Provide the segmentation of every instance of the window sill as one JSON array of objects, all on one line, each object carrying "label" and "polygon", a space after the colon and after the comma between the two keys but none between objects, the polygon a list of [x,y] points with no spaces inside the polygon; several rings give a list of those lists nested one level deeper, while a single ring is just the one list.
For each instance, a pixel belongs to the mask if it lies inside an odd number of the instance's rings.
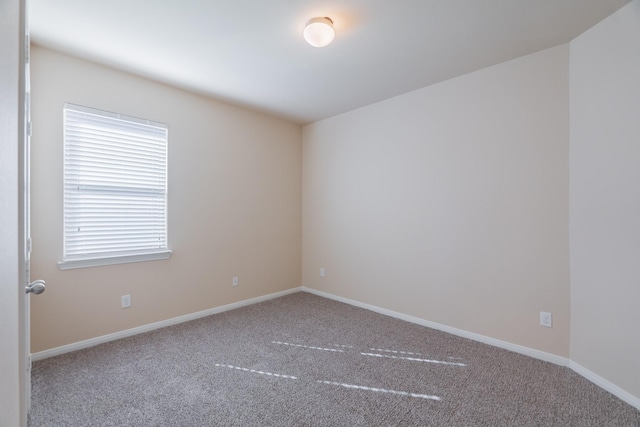
[{"label": "window sill", "polygon": [[65,270],[83,268],[102,266],[129,263],[133,263],[158,260],[169,259],[172,254],[172,250],[166,250],[129,255],[122,255],[109,257],[87,258],[72,260],[59,261],[58,263],[60,270]]}]

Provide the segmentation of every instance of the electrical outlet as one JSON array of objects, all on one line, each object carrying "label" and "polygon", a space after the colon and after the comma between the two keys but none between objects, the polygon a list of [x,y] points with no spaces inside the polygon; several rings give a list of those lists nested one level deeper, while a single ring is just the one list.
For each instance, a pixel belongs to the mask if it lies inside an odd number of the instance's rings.
[{"label": "electrical outlet", "polygon": [[548,327],[551,328],[552,326],[552,313],[548,312],[542,312],[541,310],[540,315],[540,326]]},{"label": "electrical outlet", "polygon": [[325,277],[325,270],[324,268],[320,268],[320,277]]},{"label": "electrical outlet", "polygon": [[233,277],[232,282],[232,286],[235,287],[239,285],[239,280],[237,276],[235,277]]},{"label": "electrical outlet", "polygon": [[121,307],[123,308],[127,308],[131,306],[131,296],[129,295],[123,295],[121,298]]}]

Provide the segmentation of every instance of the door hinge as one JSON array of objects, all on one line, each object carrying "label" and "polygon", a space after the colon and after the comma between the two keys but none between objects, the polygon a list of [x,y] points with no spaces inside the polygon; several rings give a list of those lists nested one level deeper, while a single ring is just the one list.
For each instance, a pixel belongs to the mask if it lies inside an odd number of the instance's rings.
[{"label": "door hinge", "polygon": [[32,123],[30,120],[27,124],[27,133],[28,137],[32,137]]},{"label": "door hinge", "polygon": [[32,241],[31,237],[28,237],[26,242],[27,248],[27,252],[30,253],[31,253],[32,249]]},{"label": "door hinge", "polygon": [[30,62],[30,36],[27,34],[25,37],[25,63],[29,64]]}]

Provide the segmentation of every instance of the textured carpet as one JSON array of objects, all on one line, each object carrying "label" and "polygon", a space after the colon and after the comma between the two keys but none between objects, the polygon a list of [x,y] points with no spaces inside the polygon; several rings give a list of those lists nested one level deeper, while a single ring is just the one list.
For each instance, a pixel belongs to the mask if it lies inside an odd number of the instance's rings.
[{"label": "textured carpet", "polygon": [[246,307],[37,362],[33,366],[33,397],[28,426],[427,426],[640,426],[640,412],[569,369],[469,340],[302,292]]}]

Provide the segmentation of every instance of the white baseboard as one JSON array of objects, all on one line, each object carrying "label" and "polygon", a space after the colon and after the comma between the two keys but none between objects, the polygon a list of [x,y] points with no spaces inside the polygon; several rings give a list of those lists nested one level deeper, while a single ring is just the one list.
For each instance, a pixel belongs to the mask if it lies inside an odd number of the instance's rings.
[{"label": "white baseboard", "polygon": [[562,366],[569,366],[569,359],[549,353],[504,341],[430,321],[390,310],[324,292],[302,286],[303,291],[365,309],[406,321],[442,331],[465,338],[480,342],[508,350]]},{"label": "white baseboard", "polygon": [[625,390],[603,378],[577,363],[573,361],[570,361],[569,367],[574,371],[588,380],[612,394],[639,410],[640,410],[640,398],[634,396]]},{"label": "white baseboard", "polygon": [[462,337],[470,339],[525,355],[562,366],[566,366],[585,378],[634,407],[640,410],[640,399],[614,384],[578,364],[570,359],[489,337],[422,319],[346,298],[302,286],[302,291],[306,292],[362,308],[420,325],[436,329]]},{"label": "white baseboard", "polygon": [[54,348],[31,354],[31,360],[36,361],[78,350],[127,337],[151,331],[157,329],[182,323],[215,314],[254,304],[301,291],[303,289],[299,287],[245,300],[234,303],[161,321],[94,338]]}]

